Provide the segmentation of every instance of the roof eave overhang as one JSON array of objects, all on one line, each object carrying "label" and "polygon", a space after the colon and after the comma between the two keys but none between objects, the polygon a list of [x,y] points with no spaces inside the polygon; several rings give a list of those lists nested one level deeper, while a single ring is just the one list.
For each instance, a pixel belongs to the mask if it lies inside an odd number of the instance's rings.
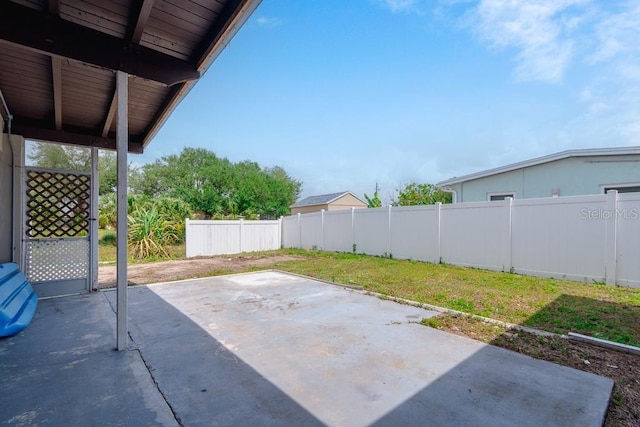
[{"label": "roof eave overhang", "polygon": [[[255,10],[260,5],[263,0],[250,0],[246,1],[236,0],[239,5],[234,8],[235,12],[225,12],[232,14],[226,22],[228,24],[220,28],[214,40],[205,51],[197,66],[197,70],[200,75],[204,74],[225,48]],[[166,105],[156,119],[142,142],[142,150],[147,146],[160,130],[171,114],[180,103],[188,94],[195,85],[198,80],[192,80],[183,83],[176,87],[168,98]]]},{"label": "roof eave overhang", "polygon": [[135,23],[124,38],[113,36],[61,18],[57,2],[49,2],[49,10],[38,10],[15,2],[1,0],[0,5],[0,41],[4,44],[18,46],[50,57],[53,76],[53,101],[55,117],[49,118],[14,115],[12,130],[29,139],[56,142],[115,150],[115,138],[111,126],[115,103],[115,94],[109,93],[113,100],[100,129],[74,126],[64,122],[62,111],[60,59],[68,59],[87,66],[112,71],[122,71],[128,74],[169,88],[156,109],[152,110],[143,130],[130,135],[129,152],[142,153],[175,109],[228,44],[232,38],[260,4],[261,0],[227,0],[208,30],[196,43],[190,59],[184,60],[139,44],[140,40],[153,5],[153,0],[145,0],[132,7],[131,24]]}]

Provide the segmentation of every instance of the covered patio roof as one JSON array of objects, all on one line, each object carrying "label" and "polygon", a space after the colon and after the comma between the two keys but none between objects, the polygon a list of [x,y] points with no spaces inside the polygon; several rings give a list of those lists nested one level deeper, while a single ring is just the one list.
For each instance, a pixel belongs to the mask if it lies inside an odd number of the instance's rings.
[{"label": "covered patio roof", "polygon": [[27,138],[109,149],[116,149],[116,70],[129,74],[128,103],[129,152],[142,153],[164,122],[262,0],[0,0],[0,90],[13,117],[12,132]]},{"label": "covered patio roof", "polygon": [[[127,152],[142,153],[164,122],[262,0],[0,0],[0,92],[2,114],[5,119],[8,146],[12,147],[11,174],[12,178],[11,233],[12,260],[19,262],[23,254],[20,214],[23,202],[19,165],[25,138],[92,147],[92,176],[97,174],[97,148],[117,150],[117,229],[121,235],[127,236]],[[117,241],[117,350],[126,350],[128,337],[127,314],[127,238]],[[97,270],[97,240],[91,240],[90,270]],[[14,150],[11,134],[19,134],[22,146]],[[94,179],[91,199],[94,207],[98,205]],[[97,222],[92,221],[90,235],[97,236]]]}]

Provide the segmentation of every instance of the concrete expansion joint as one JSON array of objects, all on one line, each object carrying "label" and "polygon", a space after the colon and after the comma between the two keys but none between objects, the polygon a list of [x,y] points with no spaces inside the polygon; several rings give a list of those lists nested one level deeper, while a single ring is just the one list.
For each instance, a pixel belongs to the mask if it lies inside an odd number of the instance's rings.
[{"label": "concrete expansion joint", "polygon": [[[154,370],[145,358],[142,352],[135,343],[128,350],[137,352],[141,359],[144,364],[145,368],[153,382],[154,386],[162,398],[169,408],[172,414],[174,419],[179,426],[183,427],[184,425],[178,414],[176,410],[173,406],[170,401],[164,393],[159,385],[156,377],[154,376],[153,371]],[[134,339],[131,339],[132,344]]]}]

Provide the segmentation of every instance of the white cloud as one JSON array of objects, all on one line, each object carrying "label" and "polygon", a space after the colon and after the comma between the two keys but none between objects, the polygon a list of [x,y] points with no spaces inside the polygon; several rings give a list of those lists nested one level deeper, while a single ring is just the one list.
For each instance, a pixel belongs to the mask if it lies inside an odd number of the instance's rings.
[{"label": "white cloud", "polygon": [[595,76],[589,84],[587,91],[583,91],[581,99],[588,107],[588,113],[582,118],[583,124],[598,123],[599,127],[614,135],[624,144],[640,145],[640,32],[640,5],[634,0],[607,3],[608,10],[599,10],[593,28],[591,48],[585,55],[583,63],[585,67],[590,67]]},{"label": "white cloud", "polygon": [[613,59],[620,56],[637,55],[640,53],[640,33],[637,28],[640,28],[640,5],[634,3],[628,3],[628,9],[624,9],[619,13],[606,16],[596,25],[597,48],[594,54],[589,57],[590,61],[594,63],[599,63]]},{"label": "white cloud", "polygon": [[280,19],[273,17],[269,17],[261,16],[256,19],[257,23],[262,26],[271,28],[279,26],[283,23]]},{"label": "white cloud", "polygon": [[411,11],[416,11],[419,0],[380,0],[383,5],[388,8],[394,13],[406,12]]},{"label": "white cloud", "polygon": [[468,16],[467,24],[471,26],[481,39],[490,43],[492,47],[499,49],[517,49],[515,75],[518,80],[528,81],[558,82],[562,80],[563,76],[575,54],[575,43],[571,36],[583,21],[581,15],[587,12],[588,0],[483,0]]}]

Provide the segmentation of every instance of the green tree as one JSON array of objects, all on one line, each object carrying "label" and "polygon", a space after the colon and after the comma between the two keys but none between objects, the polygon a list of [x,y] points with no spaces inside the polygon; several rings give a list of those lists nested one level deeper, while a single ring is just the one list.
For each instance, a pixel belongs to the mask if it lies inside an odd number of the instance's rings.
[{"label": "green tree", "polygon": [[117,191],[116,190],[117,184],[117,162],[116,153],[111,151],[101,151],[99,156],[98,163],[99,184],[98,184],[100,196]]},{"label": "green tree", "polygon": [[91,150],[87,148],[50,143],[35,142],[30,144],[30,148],[28,151],[27,157],[31,164],[38,167],[62,169],[78,171],[91,171]]},{"label": "green tree", "polygon": [[365,192],[364,196],[369,208],[377,208],[382,207],[382,202],[378,195],[379,189],[378,183],[376,183],[374,192],[373,197],[369,197]]},{"label": "green tree", "polygon": [[[76,147],[53,143],[31,142],[29,148],[27,157],[32,165],[39,167],[48,168],[87,172],[91,171],[91,149],[83,147]],[[117,182],[117,161],[116,152],[99,150],[98,168],[99,186],[98,191],[100,196],[105,195],[116,190]],[[129,174],[130,178],[136,172],[129,163]]]},{"label": "green tree", "polygon": [[398,190],[398,197],[392,204],[396,206],[430,205],[439,202],[444,204],[452,202],[452,195],[449,193],[442,190],[438,187],[432,184],[419,184],[412,182]]},{"label": "green tree", "polygon": [[203,148],[184,148],[180,154],[166,156],[150,164],[143,166],[139,177],[132,181],[132,190],[148,196],[164,195],[184,200],[195,210],[212,217],[235,216],[242,215],[249,218],[258,215],[278,216],[286,214],[299,195],[301,183],[291,178],[281,167],[261,168],[257,163],[248,161],[233,163],[227,159],[218,157],[212,152]]}]

